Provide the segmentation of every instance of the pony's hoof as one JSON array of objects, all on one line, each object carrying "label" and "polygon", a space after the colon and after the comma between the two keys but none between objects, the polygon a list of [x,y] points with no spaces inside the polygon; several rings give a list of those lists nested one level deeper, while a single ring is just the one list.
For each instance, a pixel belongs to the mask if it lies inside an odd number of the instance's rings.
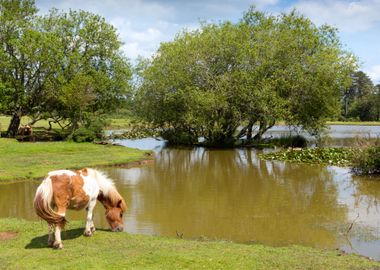
[{"label": "pony's hoof", "polygon": [[58,242],[54,242],[53,244],[53,248],[56,249],[62,249],[63,248],[63,244]]},{"label": "pony's hoof", "polygon": [[90,230],[86,231],[84,231],[84,236],[89,236],[87,237],[92,236],[92,231]]},{"label": "pony's hoof", "polygon": [[91,227],[90,229],[93,234],[96,230],[96,228],[95,227]]},{"label": "pony's hoof", "polygon": [[54,241],[48,241],[48,245],[49,247],[53,247]]}]

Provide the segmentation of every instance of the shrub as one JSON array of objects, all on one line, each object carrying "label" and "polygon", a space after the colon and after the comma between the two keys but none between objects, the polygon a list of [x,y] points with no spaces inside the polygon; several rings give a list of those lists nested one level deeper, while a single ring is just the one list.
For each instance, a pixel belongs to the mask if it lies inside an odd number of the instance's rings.
[{"label": "shrub", "polygon": [[366,148],[358,149],[354,154],[352,160],[352,164],[353,164],[352,168],[353,172],[360,175],[373,174],[380,174],[380,146],[371,146]]},{"label": "shrub", "polygon": [[300,135],[295,135],[297,136],[288,136],[277,138],[272,139],[271,141],[275,146],[286,147],[293,147],[302,148],[306,147],[308,142],[306,138]]},{"label": "shrub", "polygon": [[103,137],[103,129],[106,124],[107,124],[105,119],[101,117],[91,117],[87,119],[84,125],[72,132],[70,136],[66,139],[71,140],[72,140],[76,142],[91,142],[97,139],[102,139]]}]

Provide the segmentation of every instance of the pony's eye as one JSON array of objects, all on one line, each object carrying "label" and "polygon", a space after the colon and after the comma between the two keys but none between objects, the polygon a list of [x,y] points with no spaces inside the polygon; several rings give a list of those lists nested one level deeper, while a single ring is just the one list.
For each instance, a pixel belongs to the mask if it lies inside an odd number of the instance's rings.
[{"label": "pony's eye", "polygon": [[120,218],[124,217],[123,216],[123,213],[120,213]]}]

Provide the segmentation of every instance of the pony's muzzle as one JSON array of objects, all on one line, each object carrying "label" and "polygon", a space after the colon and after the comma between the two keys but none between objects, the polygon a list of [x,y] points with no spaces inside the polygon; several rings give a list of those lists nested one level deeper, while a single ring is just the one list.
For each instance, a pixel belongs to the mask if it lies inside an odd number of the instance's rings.
[{"label": "pony's muzzle", "polygon": [[117,226],[111,231],[116,232],[122,232],[123,231],[123,227],[118,225],[119,226]]}]

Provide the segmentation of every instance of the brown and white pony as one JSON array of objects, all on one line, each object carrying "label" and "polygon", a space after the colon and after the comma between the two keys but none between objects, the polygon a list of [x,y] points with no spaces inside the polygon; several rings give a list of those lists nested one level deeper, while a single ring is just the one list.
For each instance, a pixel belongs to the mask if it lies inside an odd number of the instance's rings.
[{"label": "brown and white pony", "polygon": [[38,216],[47,221],[49,226],[49,230],[48,245],[58,249],[62,248],[61,231],[64,227],[66,222],[65,214],[67,209],[73,209],[78,210],[86,208],[87,212],[87,218],[86,227],[84,233],[85,236],[91,236],[95,230],[93,219],[93,210],[98,199],[102,203],[106,210],[105,214],[112,231],[123,231],[124,225],[123,218],[123,214],[127,209],[125,202],[116,189],[113,181],[100,172],[94,169],[86,168],[78,171],[60,170],[49,172],[48,175],[42,182],[38,188],[34,200],[34,207]]}]

